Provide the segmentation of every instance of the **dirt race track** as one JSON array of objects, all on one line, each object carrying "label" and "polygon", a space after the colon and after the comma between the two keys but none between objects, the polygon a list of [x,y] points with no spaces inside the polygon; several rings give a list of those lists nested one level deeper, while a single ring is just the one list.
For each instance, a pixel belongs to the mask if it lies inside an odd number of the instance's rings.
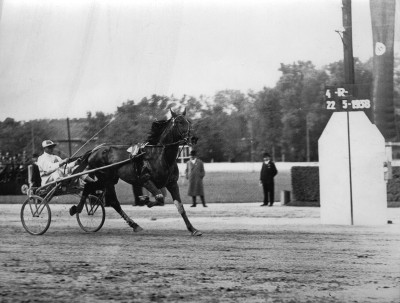
[{"label": "dirt race track", "polygon": [[42,236],[33,236],[24,231],[19,216],[21,204],[0,204],[0,302],[375,302],[400,302],[400,208],[388,208],[388,219],[394,223],[379,227],[365,226],[343,226],[321,225],[319,219],[320,208],[282,206],[262,207],[255,203],[243,204],[209,204],[209,208],[185,208],[193,225],[204,233],[202,237],[191,237],[173,204],[151,209],[124,205],[124,209],[145,231],[135,234],[112,209],[106,207],[106,221],[100,232],[89,234],[80,229],[75,218],[68,215],[69,205],[51,205],[53,219],[49,230]]}]

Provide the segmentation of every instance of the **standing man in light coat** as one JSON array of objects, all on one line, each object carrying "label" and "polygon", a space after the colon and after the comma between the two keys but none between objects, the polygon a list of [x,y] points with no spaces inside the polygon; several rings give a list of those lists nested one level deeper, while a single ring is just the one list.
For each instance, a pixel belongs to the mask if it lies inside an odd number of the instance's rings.
[{"label": "standing man in light coat", "polygon": [[192,197],[192,203],[191,207],[196,207],[196,196],[200,196],[201,202],[202,200],[203,207],[207,207],[204,197],[204,192],[203,179],[205,175],[204,165],[202,161],[196,157],[196,151],[192,150],[190,154],[190,160],[186,164],[186,171],[185,169],[186,179],[189,179],[188,196]]}]

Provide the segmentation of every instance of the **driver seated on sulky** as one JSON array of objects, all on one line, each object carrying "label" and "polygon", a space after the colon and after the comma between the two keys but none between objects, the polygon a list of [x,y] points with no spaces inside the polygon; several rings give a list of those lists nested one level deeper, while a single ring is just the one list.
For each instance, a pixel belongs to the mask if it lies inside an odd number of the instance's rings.
[{"label": "driver seated on sulky", "polygon": [[73,167],[76,165],[75,161],[68,164],[68,158],[63,160],[58,156],[54,154],[54,149],[57,144],[50,140],[46,140],[41,143],[44,150],[42,155],[38,157],[37,165],[38,165],[42,182],[42,186],[48,183],[59,179],[69,175],[72,171]]}]

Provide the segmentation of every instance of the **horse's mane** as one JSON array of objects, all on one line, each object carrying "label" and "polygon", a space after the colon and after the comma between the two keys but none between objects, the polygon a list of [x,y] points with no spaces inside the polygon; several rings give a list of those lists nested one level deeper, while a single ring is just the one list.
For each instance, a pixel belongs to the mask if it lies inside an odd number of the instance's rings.
[{"label": "horse's mane", "polygon": [[149,144],[157,144],[161,135],[166,128],[170,120],[160,120],[158,121],[154,121],[152,124],[151,129],[149,133],[147,138],[147,142],[149,142]]}]

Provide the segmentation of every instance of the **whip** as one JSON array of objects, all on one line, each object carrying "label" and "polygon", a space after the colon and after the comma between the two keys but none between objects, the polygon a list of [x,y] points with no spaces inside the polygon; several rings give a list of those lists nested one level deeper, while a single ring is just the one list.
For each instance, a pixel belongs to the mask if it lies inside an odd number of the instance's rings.
[{"label": "whip", "polygon": [[115,117],[112,117],[110,121],[102,128],[97,132],[81,146],[70,158],[72,158],[84,147],[94,138],[102,131],[112,123],[115,119]]}]

